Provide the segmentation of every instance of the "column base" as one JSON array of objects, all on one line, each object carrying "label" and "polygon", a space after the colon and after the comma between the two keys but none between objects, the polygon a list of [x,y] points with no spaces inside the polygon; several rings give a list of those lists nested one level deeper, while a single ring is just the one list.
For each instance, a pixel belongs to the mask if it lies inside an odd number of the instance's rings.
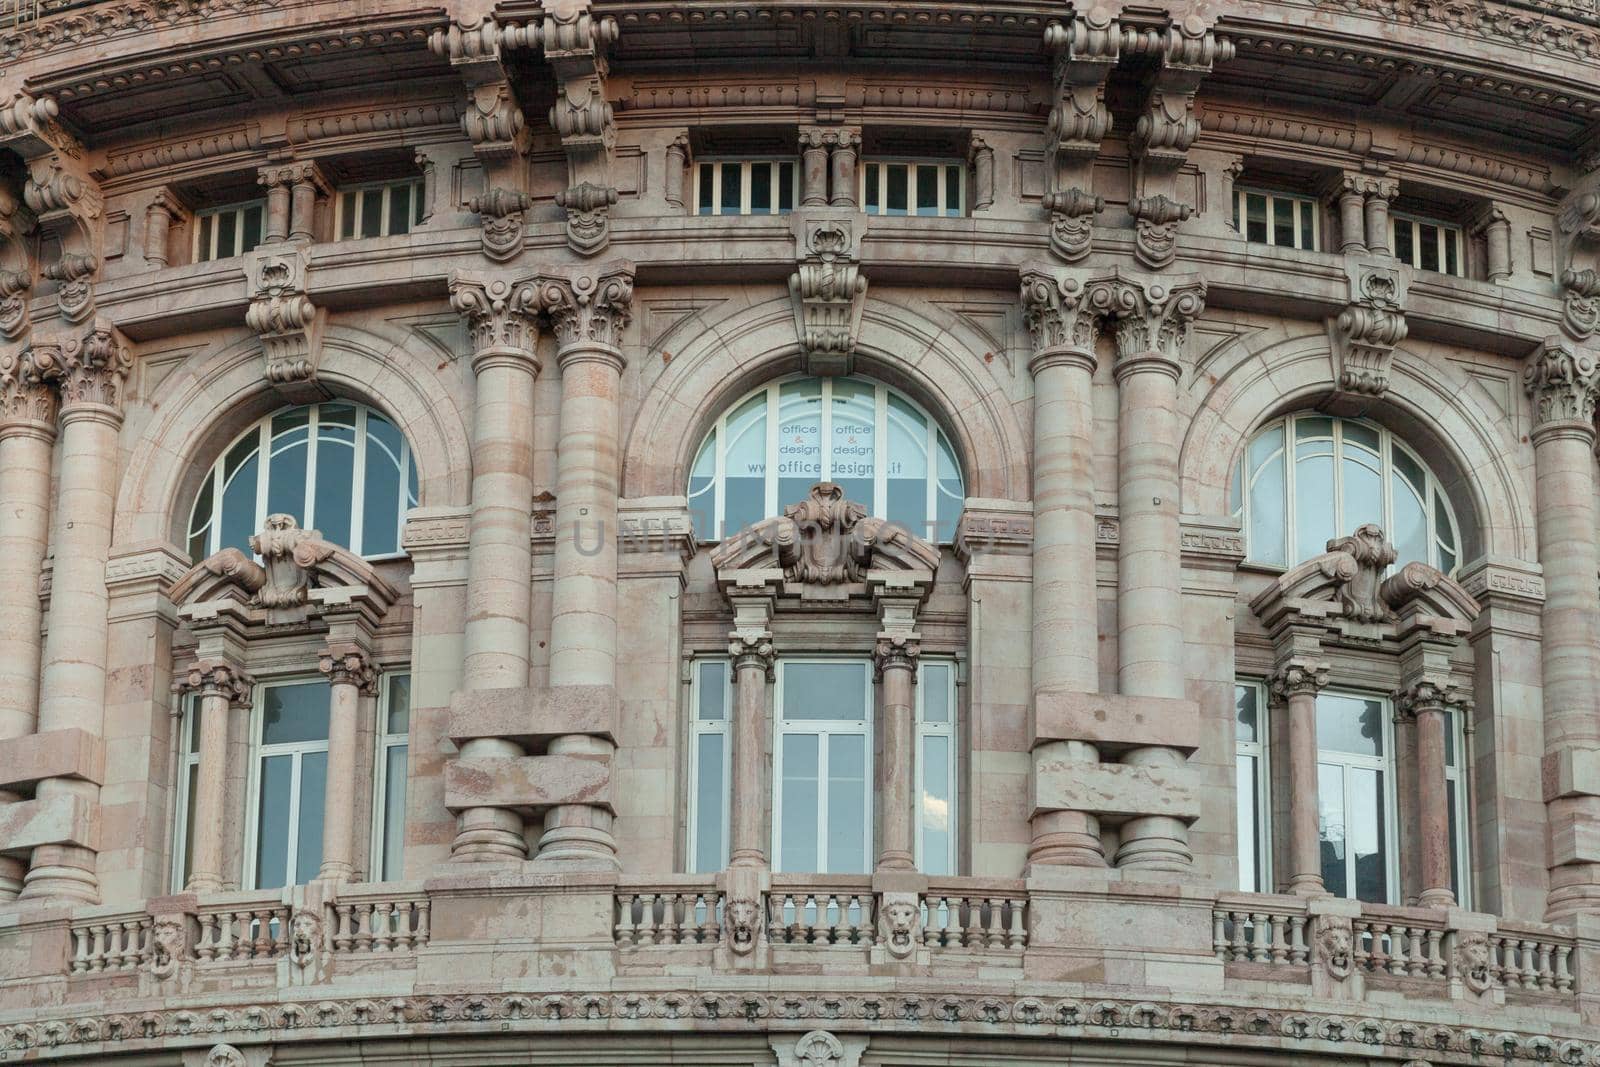
[{"label": "column base", "polygon": [[902,850],[886,850],[878,857],[875,867],[875,871],[906,871],[915,870],[915,863],[910,852]]},{"label": "column base", "polygon": [[1149,816],[1127,820],[1122,829],[1122,842],[1116,853],[1116,864],[1119,868],[1173,871],[1187,871],[1192,868],[1193,855],[1187,843],[1187,827],[1181,820],[1164,816]]},{"label": "column base", "polygon": [[1545,922],[1566,922],[1581,914],[1600,914],[1600,864],[1580,863],[1559,866],[1551,870],[1551,888],[1548,895]]},{"label": "column base", "polygon": [[615,840],[609,829],[590,825],[572,825],[567,810],[559,808],[551,810],[533,862],[542,867],[556,865],[569,870],[621,870]]},{"label": "column base", "polygon": [[0,903],[16,899],[22,888],[27,867],[20,860],[10,857],[0,856]]},{"label": "column base", "polygon": [[1418,906],[1434,908],[1451,908],[1457,906],[1453,891],[1445,888],[1436,888],[1423,890],[1418,899]]},{"label": "column base", "polygon": [[498,808],[470,808],[462,811],[458,817],[458,830],[451,847],[451,862],[519,862],[527,858],[528,847],[524,835],[522,819],[516,812]]},{"label": "column base", "polygon": [[1085,812],[1065,810],[1036,814],[1032,820],[1032,837],[1024,873],[1039,867],[1062,866],[1105,868],[1107,864],[1098,816]]},{"label": "column base", "polygon": [[74,846],[46,845],[35,849],[31,865],[24,878],[18,900],[69,900],[92,904],[100,903],[95,865],[96,855],[93,850]]}]

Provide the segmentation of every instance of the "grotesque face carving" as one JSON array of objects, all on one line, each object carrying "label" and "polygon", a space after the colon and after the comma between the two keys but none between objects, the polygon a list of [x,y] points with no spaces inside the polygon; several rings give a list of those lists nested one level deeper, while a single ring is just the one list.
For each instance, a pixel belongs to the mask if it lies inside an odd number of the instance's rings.
[{"label": "grotesque face carving", "polygon": [[916,947],[916,930],[919,923],[919,914],[917,906],[907,901],[897,901],[884,905],[880,912],[880,939],[891,955],[897,958],[906,958]]},{"label": "grotesque face carving", "polygon": [[725,931],[725,935],[730,951],[740,955],[749,954],[755,947],[758,930],[759,909],[755,901],[747,899],[734,899],[728,903]]},{"label": "grotesque face carving", "polygon": [[1315,943],[1318,958],[1331,976],[1340,982],[1349,976],[1353,968],[1353,935],[1348,921],[1324,917],[1319,919]]},{"label": "grotesque face carving", "polygon": [[1490,963],[1490,950],[1487,939],[1482,933],[1462,933],[1458,938],[1454,955],[1455,970],[1469,990],[1480,995],[1491,986]]},{"label": "grotesque face carving", "polygon": [[297,965],[304,967],[313,961],[321,946],[321,923],[315,915],[307,911],[297,911],[291,921],[291,957]]},{"label": "grotesque face carving", "polygon": [[149,967],[151,975],[158,980],[164,980],[175,973],[185,952],[185,920],[180,916],[166,915],[155,918],[152,929]]}]

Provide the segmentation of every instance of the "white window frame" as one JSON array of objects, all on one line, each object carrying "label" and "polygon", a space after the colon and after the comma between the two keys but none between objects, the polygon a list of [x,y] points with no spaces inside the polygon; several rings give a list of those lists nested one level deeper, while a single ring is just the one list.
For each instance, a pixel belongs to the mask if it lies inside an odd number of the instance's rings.
[{"label": "white window frame", "polygon": [[[733,663],[723,657],[696,657],[693,661],[689,698],[689,718],[690,724],[687,853],[686,869],[693,873],[713,873],[695,870],[698,846],[700,779],[703,772],[700,757],[700,738],[706,734],[722,736],[721,780],[723,785],[720,826],[721,844],[719,852],[725,867],[730,853],[731,759],[733,700]],[[724,667],[723,717],[721,721],[703,720],[699,717],[704,681],[704,667],[714,662]]]},{"label": "white window frame", "polygon": [[[799,204],[801,176],[799,160],[793,157],[774,156],[770,157],[696,159],[692,168],[694,214],[699,217],[764,215],[773,216],[790,214]],[[773,204],[769,210],[755,211],[751,202],[751,172],[756,167],[768,167]],[[722,203],[723,166],[737,165],[740,169],[741,202],[738,212],[724,210]],[[703,167],[712,167],[710,209],[702,211]],[[780,168],[784,165],[790,166],[790,204],[781,203]]]},{"label": "white window frame", "polygon": [[[1351,791],[1351,771],[1359,769],[1377,770],[1382,776],[1384,796],[1385,888],[1386,904],[1400,903],[1398,814],[1396,807],[1397,783],[1392,701],[1387,696],[1338,687],[1325,690],[1318,694],[1319,701],[1324,695],[1379,702],[1382,734],[1382,755],[1372,756],[1322,748],[1319,739],[1317,751],[1317,768],[1319,789],[1325,767],[1331,764],[1340,767],[1347,824]],[[1355,852],[1349,845],[1350,835],[1346,825],[1346,899],[1356,900]],[[1317,800],[1320,814],[1320,796]]]},{"label": "white window frame", "polygon": [[[1256,765],[1254,798],[1256,818],[1251,830],[1252,840],[1247,842],[1242,835],[1238,843],[1238,853],[1242,860],[1247,844],[1252,846],[1257,877],[1255,888],[1240,884],[1240,891],[1271,893],[1273,889],[1272,855],[1273,851],[1270,764],[1270,713],[1267,688],[1263,681],[1239,678],[1235,680],[1235,689],[1246,688],[1255,692],[1256,722],[1256,740],[1247,740],[1238,734],[1235,716],[1236,744],[1235,781],[1238,782],[1238,764],[1245,759],[1253,759]],[[1236,823],[1243,829],[1242,811],[1236,800]]]},{"label": "white window frame", "polygon": [[[393,192],[401,188],[410,188],[412,206],[405,233],[410,234],[424,219],[425,206],[422,202],[425,182],[421,176],[400,179],[340,186],[334,198],[334,239],[339,241],[373,239],[356,232],[360,205],[368,192],[379,191],[381,195],[380,206],[381,231],[376,238],[399,236],[391,232],[390,203]],[[345,201],[348,194],[356,194],[357,219],[352,222],[352,232],[348,235],[344,234],[345,212]]]},{"label": "white window frame", "polygon": [[[955,158],[938,159],[929,157],[870,157],[858,161],[858,201],[861,211],[875,217],[934,217],[955,218],[967,216],[968,179],[966,160]],[[907,168],[907,206],[903,216],[891,215],[887,204],[888,168],[902,166]],[[930,212],[922,212],[916,203],[917,173],[920,168],[936,169],[939,204]],[[946,168],[955,168],[957,172],[957,204],[949,204],[947,184],[944,179]],[[868,192],[869,168],[876,168],[870,172],[876,180],[877,206],[868,207]]]},{"label": "white window frame", "polygon": [[[317,463],[322,403],[281,408],[269,413],[225,447],[206,476],[211,483],[211,510],[205,550],[206,556],[219,551],[224,493],[227,487],[224,477],[226,458],[249,435],[257,434],[257,482],[253,531],[262,529],[267,516],[269,458],[273,453],[272,422],[277,416],[300,407],[309,407],[305,489],[302,507],[305,529],[316,529],[315,501],[317,482]],[[355,409],[354,455],[352,468],[350,550],[368,560],[400,559],[407,555],[398,535],[395,552],[367,554],[361,551],[364,534],[368,419],[371,407],[351,401],[338,400],[323,402]],[[379,414],[395,429],[401,441],[396,526],[397,534],[403,535],[406,512],[417,505],[412,495],[413,459],[409,442],[399,425]],[[199,526],[192,506],[185,545],[192,541]],[[196,493],[195,502],[197,506],[203,491]]]},{"label": "white window frame", "polygon": [[[1415,269],[1457,277],[1466,277],[1466,244],[1461,226],[1422,216],[1400,213],[1391,213],[1389,228],[1390,249],[1397,258]],[[1437,227],[1436,247],[1439,268],[1436,272],[1421,266],[1421,229],[1423,225]],[[1400,257],[1398,250],[1397,231],[1402,226],[1409,226],[1414,262]],[[1456,271],[1448,270],[1447,246],[1453,241],[1456,252]]]},{"label": "white window frame", "polygon": [[[1308,197],[1249,187],[1235,187],[1234,220],[1236,230],[1250,243],[1261,243],[1275,247],[1291,247],[1299,250],[1320,251],[1322,240],[1320,229],[1320,205],[1318,201]],[[1265,197],[1267,226],[1265,241],[1254,241],[1248,237],[1247,199],[1251,196]],[[1294,240],[1289,246],[1281,246],[1276,243],[1274,219],[1275,205],[1279,201],[1292,203]],[[1301,243],[1303,231],[1302,219],[1309,214],[1312,232],[1312,245],[1308,248]]]},{"label": "white window frame", "polygon": [[267,688],[327,681],[321,675],[291,675],[259,682],[253,687],[252,696],[247,794],[248,798],[241,886],[251,890],[258,890],[257,849],[261,800],[261,766],[266,757],[291,755],[290,800],[286,886],[301,885],[316,877],[318,872],[313,871],[303,880],[296,868],[296,854],[300,831],[299,810],[303,758],[307,753],[329,752],[329,740],[263,744],[261,739],[264,726],[264,695]]},{"label": "white window frame", "polygon": [[199,746],[196,742],[194,752],[189,751],[191,737],[198,724],[201,702],[195,693],[187,693],[182,698],[182,708],[178,741],[177,780],[175,784],[175,813],[171,871],[172,893],[182,892],[186,886],[185,869],[187,861],[188,824],[193,815],[194,798],[191,793],[190,783],[193,769],[199,766]]},{"label": "white window frame", "polygon": [[[261,244],[248,249],[243,248],[245,213],[251,208],[260,208],[262,213],[261,226],[261,239],[265,240],[266,218],[266,203],[264,198],[195,211],[192,228],[193,233],[191,262],[212,262],[218,259],[217,250],[222,219],[231,214],[234,234],[234,251],[229,258],[244,254]],[[212,223],[205,253],[202,257],[201,227],[200,221],[210,217]]]},{"label": "white window frame", "polygon": [[[411,709],[407,709],[408,730],[404,733],[388,732],[388,714],[394,683],[397,677],[413,678],[408,669],[391,673],[386,671],[380,675],[376,715],[374,753],[372,816],[370,847],[370,881],[386,881],[384,868],[387,860],[386,841],[387,796],[389,752],[392,748],[405,747],[409,753]],[[402,832],[406,822],[406,811],[400,813]],[[409,775],[407,793],[409,798]],[[404,850],[402,833],[402,855]]]},{"label": "white window frame", "polygon": [[[874,786],[876,766],[874,727],[875,689],[871,659],[861,657],[818,655],[796,655],[778,659],[773,710],[772,816],[771,843],[772,870],[776,873],[842,873],[829,871],[827,848],[829,757],[834,736],[862,736],[866,757],[866,801],[862,810],[865,873],[871,873],[876,857],[876,842],[874,832]],[[783,787],[782,775],[785,739],[791,735],[817,734],[828,739],[818,745],[818,808],[812,824],[818,836],[817,848],[818,872],[784,872],[782,867]],[[783,714],[786,665],[840,662],[861,664],[864,669],[863,720],[825,719],[796,720],[794,729],[788,729]]]},{"label": "white window frame", "polygon": [[1447,729],[1450,733],[1449,743],[1453,746],[1454,760],[1446,762],[1445,781],[1455,785],[1454,813],[1456,826],[1455,837],[1455,880],[1457,884],[1457,906],[1470,910],[1474,894],[1472,873],[1469,780],[1467,761],[1465,710],[1454,710],[1447,714]]},{"label": "white window frame", "polygon": [[[927,849],[924,842],[925,828],[924,788],[926,770],[929,764],[926,755],[926,738],[942,737],[947,739],[946,780],[949,784],[948,811],[949,832],[944,876],[955,876],[959,871],[959,835],[956,720],[958,715],[958,663],[953,657],[922,657],[918,664],[918,681],[916,699],[916,731],[914,754],[914,792],[916,812],[914,863],[919,871],[927,871]],[[945,723],[929,723],[925,716],[925,699],[928,692],[927,668],[932,665],[946,667],[948,675],[947,700],[948,715]]]},{"label": "white window frame", "polygon": [[[1317,412],[1299,412],[1267,422],[1247,437],[1236,465],[1233,484],[1237,492],[1233,514],[1241,520],[1249,562],[1261,563],[1251,542],[1252,527],[1251,500],[1255,472],[1248,470],[1250,447],[1256,439],[1274,427],[1282,427],[1284,442],[1280,455],[1285,466],[1284,492],[1286,569],[1297,565],[1296,550],[1298,539],[1296,497],[1295,422],[1303,418],[1331,418],[1333,422],[1335,510],[1337,532],[1332,536],[1343,536],[1353,531],[1344,518],[1344,425],[1353,422],[1378,433],[1379,439],[1380,478],[1384,491],[1381,525],[1387,535],[1393,528],[1395,482],[1405,480],[1395,469],[1391,450],[1398,446],[1424,473],[1424,511],[1426,516],[1429,564],[1438,567],[1443,559],[1434,501],[1436,496],[1443,501],[1456,559],[1448,573],[1453,573],[1462,561],[1463,549],[1460,526],[1448,495],[1444,493],[1436,475],[1417,453],[1384,426],[1362,420],[1330,416]],[[1252,478],[1252,484],[1246,485],[1245,478]],[[1279,566],[1271,561],[1264,565]]]}]

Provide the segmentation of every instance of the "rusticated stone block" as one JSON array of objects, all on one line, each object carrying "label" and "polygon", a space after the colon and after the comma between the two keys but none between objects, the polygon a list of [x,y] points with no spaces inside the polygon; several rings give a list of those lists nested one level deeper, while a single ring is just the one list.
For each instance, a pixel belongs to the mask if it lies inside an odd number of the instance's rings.
[{"label": "rusticated stone block", "polygon": [[1036,697],[1033,745],[1057,741],[1082,741],[1095,743],[1103,753],[1156,745],[1192,753],[1199,748],[1199,711],[1197,702],[1184,699],[1128,696],[1117,694],[1062,692],[1041,692]]},{"label": "rusticated stone block", "polygon": [[1105,763],[1093,764],[1046,758],[1036,753],[1032,787],[1032,815],[1059,810],[1088,811],[1112,822],[1136,816],[1159,815],[1194,821],[1202,814],[1200,800],[1188,769],[1147,768]]},{"label": "rusticated stone block", "polygon": [[83,730],[71,728],[13,738],[0,741],[0,789],[17,789],[53,777],[82,779],[98,784],[104,783],[104,744],[102,740]]},{"label": "rusticated stone block", "polygon": [[456,759],[445,765],[445,806],[453,811],[474,807],[491,807],[532,809],[567,804],[585,804],[613,811],[610,757],[547,755],[528,757]]},{"label": "rusticated stone block", "polygon": [[42,800],[37,799],[0,806],[0,853],[25,856],[32,849],[41,845],[67,845],[99,849],[99,827],[96,809],[76,796],[59,795]]},{"label": "rusticated stone block", "polygon": [[1552,865],[1572,863],[1600,863],[1600,828],[1589,814],[1582,812],[1559,812],[1552,810],[1549,815],[1550,861]]},{"label": "rusticated stone block", "polygon": [[498,738],[517,741],[530,749],[538,747],[554,737],[576,734],[596,735],[614,740],[618,701],[614,686],[573,685],[542,688],[515,688],[456,692],[452,697],[449,730],[451,740],[458,745],[474,738]]},{"label": "rusticated stone block", "polygon": [[1600,796],[1600,749],[1588,748],[1563,748],[1545,755],[1542,766],[1544,799],[1548,801],[1564,797],[1585,796]]}]

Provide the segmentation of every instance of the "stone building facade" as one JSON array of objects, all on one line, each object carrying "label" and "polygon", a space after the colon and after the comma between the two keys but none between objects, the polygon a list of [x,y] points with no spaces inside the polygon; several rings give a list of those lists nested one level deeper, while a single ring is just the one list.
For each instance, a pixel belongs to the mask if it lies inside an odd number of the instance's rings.
[{"label": "stone building facade", "polygon": [[0,1060],[223,1067],[346,1063],[887,1065],[1124,1062],[1600,1065],[1600,618],[1595,401],[1600,384],[1600,14],[1575,0],[1225,0],[1200,5],[752,0],[369,0],[41,0],[5,9],[0,60]]}]

